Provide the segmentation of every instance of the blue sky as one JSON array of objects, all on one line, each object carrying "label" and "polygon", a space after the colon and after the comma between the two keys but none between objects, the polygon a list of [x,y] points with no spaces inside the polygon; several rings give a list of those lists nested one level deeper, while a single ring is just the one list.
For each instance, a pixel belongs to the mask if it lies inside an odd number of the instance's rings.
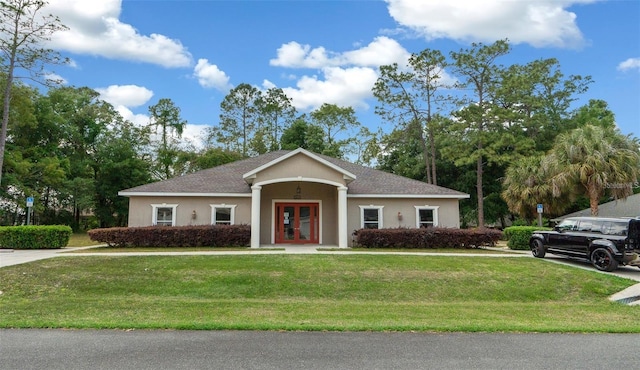
[{"label": "blue sky", "polygon": [[263,90],[274,86],[284,89],[300,113],[308,112],[326,102],[355,108],[360,122],[372,128],[384,127],[380,118],[373,113],[376,102],[370,94],[380,64],[403,63],[409,55],[428,48],[441,50],[445,54],[468,47],[471,42],[489,43],[508,37],[513,47],[512,53],[499,61],[504,64],[523,63],[542,58],[557,58],[565,75],[591,75],[595,81],[575,104],[584,105],[591,99],[602,99],[608,102],[623,133],[640,137],[640,0],[445,0],[99,0],[49,0],[49,11],[59,16],[70,29],[55,36],[51,45],[73,61],[70,65],[56,67],[53,72],[69,86],[88,86],[100,92],[103,99],[114,104],[124,117],[139,124],[149,123],[148,108],[162,98],[172,99],[189,125],[184,137],[196,141],[203,128],[217,124],[220,103],[231,87],[247,82]]}]

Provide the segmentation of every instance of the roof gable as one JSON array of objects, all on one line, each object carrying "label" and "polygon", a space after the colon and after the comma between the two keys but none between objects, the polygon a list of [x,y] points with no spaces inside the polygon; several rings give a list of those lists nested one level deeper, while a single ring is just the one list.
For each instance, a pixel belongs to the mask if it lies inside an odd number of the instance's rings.
[{"label": "roof gable", "polygon": [[311,159],[342,174],[347,183],[348,183],[356,179],[356,176],[343,168],[320,157],[302,148],[298,148],[265,164],[248,172],[243,175],[243,179],[248,183],[251,184],[258,173],[259,173],[299,154],[306,156]]}]

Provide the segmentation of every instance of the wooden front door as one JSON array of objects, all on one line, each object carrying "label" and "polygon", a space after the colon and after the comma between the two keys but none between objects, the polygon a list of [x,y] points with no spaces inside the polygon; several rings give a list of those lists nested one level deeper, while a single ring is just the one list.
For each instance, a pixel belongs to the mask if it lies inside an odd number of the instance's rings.
[{"label": "wooden front door", "polygon": [[319,244],[319,203],[275,203],[276,216],[275,231],[275,243],[304,244]]}]

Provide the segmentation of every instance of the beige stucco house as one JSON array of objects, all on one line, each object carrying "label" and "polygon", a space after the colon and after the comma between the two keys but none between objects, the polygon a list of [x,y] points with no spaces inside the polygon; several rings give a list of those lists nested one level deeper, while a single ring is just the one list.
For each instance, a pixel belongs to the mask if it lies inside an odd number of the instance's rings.
[{"label": "beige stucco house", "polygon": [[119,195],[129,197],[129,226],[227,224],[251,224],[251,248],[283,244],[313,244],[345,248],[350,246],[353,231],[363,228],[429,227],[433,226],[459,228],[459,200],[469,198],[468,194],[391,174],[311,152],[303,149],[290,151],[281,150],[174,178],[121,191]]}]

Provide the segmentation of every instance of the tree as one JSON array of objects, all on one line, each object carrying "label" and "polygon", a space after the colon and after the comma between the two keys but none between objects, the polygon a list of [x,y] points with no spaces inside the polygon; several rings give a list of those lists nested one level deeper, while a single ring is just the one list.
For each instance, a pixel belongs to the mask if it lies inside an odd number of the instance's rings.
[{"label": "tree", "polygon": [[117,122],[112,129],[101,136],[97,144],[95,153],[96,169],[93,196],[94,206],[92,207],[95,215],[98,219],[98,227],[105,227],[126,226],[128,219],[128,199],[117,195],[118,191],[151,182],[150,164],[148,160],[141,158],[139,154],[144,146],[148,144],[149,136],[149,129],[136,127],[131,122]]},{"label": "tree", "polygon": [[181,170],[179,172],[181,175],[191,173],[201,170],[211,168],[242,159],[242,157],[240,153],[228,151],[220,148],[211,147],[198,151],[193,150],[191,151],[183,150],[178,152],[177,155],[175,166]]},{"label": "tree", "polygon": [[378,163],[377,168],[381,170],[417,180],[426,182],[426,175],[424,157],[424,148],[418,136],[408,133],[406,129],[400,128],[394,130],[388,134],[384,135],[380,141],[380,145],[381,149],[377,159]]},{"label": "tree", "polygon": [[304,116],[297,118],[287,129],[285,129],[281,137],[281,148],[287,150],[294,150],[298,148],[302,148],[317,153],[323,153],[325,150],[324,134],[321,128],[307,122]]},{"label": "tree", "polygon": [[614,113],[610,110],[606,101],[594,99],[590,99],[588,104],[580,107],[575,111],[572,117],[572,121],[574,121],[574,127],[583,127],[590,124],[600,126],[609,129],[615,129],[616,125]]},{"label": "tree", "polygon": [[616,199],[627,197],[633,193],[633,184],[637,182],[640,176],[640,144],[638,139],[623,135],[613,128],[593,125],[586,125],[570,132],[558,135],[552,150],[543,163],[545,169],[551,173],[551,183],[554,196],[560,196],[567,193],[584,194],[589,198],[591,213],[594,217],[598,215],[598,205],[601,198],[608,192]]},{"label": "tree", "polygon": [[[12,94],[12,110],[20,119],[11,122],[8,132],[7,149],[4,166],[4,176],[2,193],[2,198],[4,202],[22,205],[26,196],[32,196],[36,198],[33,210],[34,214],[33,220],[45,223],[51,223],[56,221],[48,217],[37,217],[44,215],[50,215],[47,211],[53,204],[57,204],[56,192],[63,188],[70,170],[70,161],[62,154],[61,141],[69,135],[61,135],[60,125],[52,117],[46,103],[48,99],[40,95],[35,89],[17,84]],[[49,119],[43,121],[45,114]],[[10,224],[18,221],[13,219]]]},{"label": "tree", "polygon": [[73,228],[78,230],[82,211],[93,208],[94,202],[95,176],[97,172],[95,155],[100,138],[119,117],[113,106],[99,99],[99,93],[87,87],[63,87],[49,90],[46,99],[41,105],[43,109],[40,113],[43,120],[52,120],[47,125],[56,125],[56,130],[52,132],[59,134],[56,138],[59,149],[61,159],[69,162],[69,167],[66,177],[64,186],[55,193],[60,208],[72,209],[73,215]]},{"label": "tree", "polygon": [[155,105],[149,107],[150,117],[151,121],[150,125],[156,128],[161,128],[161,145],[157,152],[156,177],[160,179],[169,179],[173,174],[171,169],[174,161],[177,149],[171,141],[173,132],[180,138],[188,121],[182,119],[180,115],[180,108],[175,105],[171,99],[163,98]]},{"label": "tree", "polygon": [[323,133],[325,143],[323,151],[320,153],[337,158],[342,158],[345,153],[346,146],[354,139],[352,134],[359,128],[360,124],[355,115],[355,110],[351,107],[342,107],[332,104],[325,104],[311,112],[311,116],[313,125],[319,127]]},{"label": "tree", "polygon": [[388,121],[404,128],[407,140],[417,138],[421,146],[426,182],[437,184],[436,150],[433,120],[436,113],[436,106],[447,100],[438,90],[448,87],[443,78],[445,68],[449,65],[441,52],[437,50],[426,49],[421,52],[410,57],[407,66],[400,67],[396,64],[380,66],[380,75],[373,89],[373,93],[380,103],[376,108],[376,112]]},{"label": "tree", "polygon": [[491,111],[494,107],[491,92],[496,88],[501,67],[495,63],[499,57],[507,54],[511,48],[506,40],[500,40],[491,45],[473,43],[470,49],[450,53],[453,61],[453,69],[456,75],[462,77],[461,86],[471,88],[473,95],[462,101],[464,108],[454,113],[458,123],[452,127],[451,133],[453,138],[447,151],[451,157],[456,158],[455,162],[459,165],[471,162],[476,162],[477,223],[480,228],[484,227],[484,207],[483,174],[486,159],[496,152],[489,145],[497,135],[496,129],[500,131],[503,127],[502,122],[493,120]]},{"label": "tree", "polygon": [[551,58],[535,60],[524,65],[516,64],[510,66],[499,71],[498,82],[490,93],[493,105],[491,113],[495,117],[500,119],[515,144],[505,154],[509,155],[514,154],[528,156],[538,153],[545,153],[550,149],[557,134],[568,131],[576,127],[570,116],[570,104],[576,99],[575,95],[586,91],[591,82],[591,78],[574,75],[565,78],[556,59]]},{"label": "tree", "polygon": [[241,152],[244,158],[249,155],[250,143],[254,135],[256,128],[259,124],[259,113],[257,104],[261,97],[261,92],[256,88],[248,84],[244,83],[232,89],[225,97],[220,105],[221,110],[220,121],[218,126],[209,131],[209,136],[214,138],[228,150]]},{"label": "tree", "polygon": [[571,194],[565,194],[561,197],[554,197],[549,175],[543,165],[544,156],[538,155],[539,156],[524,157],[510,165],[507,170],[503,182],[503,186],[502,197],[507,204],[510,211],[524,219],[530,221],[534,220],[537,214],[537,204],[543,204],[546,212],[552,214],[558,214],[564,211],[570,204],[572,200]]},{"label": "tree", "polygon": [[260,127],[262,134],[262,139],[265,143],[265,152],[277,150],[280,148],[280,137],[285,129],[295,120],[296,110],[291,103],[291,99],[287,97],[283,90],[279,88],[270,88],[260,97],[256,103],[258,107]]},{"label": "tree", "polygon": [[44,65],[67,62],[60,58],[58,53],[42,46],[54,33],[67,29],[56,16],[40,14],[47,2],[38,0],[2,0],[0,4],[0,47],[2,66],[2,71],[5,75],[3,90],[2,122],[0,132],[0,183],[1,183],[5,149],[10,112],[12,88],[14,83],[16,68],[30,73],[29,78],[39,82],[44,74]]}]

